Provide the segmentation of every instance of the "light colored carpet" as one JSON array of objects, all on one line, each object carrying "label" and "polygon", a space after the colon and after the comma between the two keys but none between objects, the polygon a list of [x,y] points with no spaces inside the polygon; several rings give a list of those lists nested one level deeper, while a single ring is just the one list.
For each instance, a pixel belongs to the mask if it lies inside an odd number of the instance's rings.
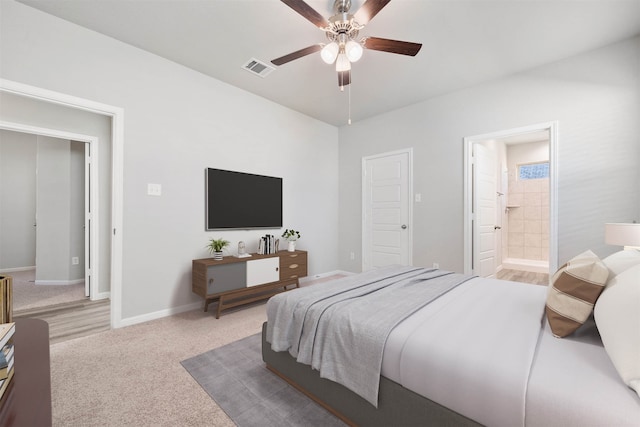
[{"label": "light colored carpet", "polygon": [[[197,310],[51,345],[52,408],[54,426],[106,426],[213,426],[230,427],[235,425],[231,420],[182,366],[181,361],[260,332],[266,317],[266,302],[226,310],[219,319],[215,319],[215,305],[210,306],[207,313]],[[301,287],[325,281],[328,277],[307,281]]]},{"label": "light colored carpet", "polygon": [[3,274],[3,275],[12,277],[13,287],[13,306],[14,312],[47,306],[61,304],[86,299],[84,292],[84,283],[69,285],[37,285],[34,283],[35,277],[35,270],[24,270]]},{"label": "light colored carpet", "polygon": [[192,311],[144,323],[51,345],[53,426],[235,426],[227,416],[181,365],[180,361],[259,332],[262,324],[266,319],[265,303],[237,310],[230,310],[217,320],[211,312]]},{"label": "light colored carpet", "polygon": [[262,359],[261,348],[261,334],[256,334],[232,343],[201,354],[181,362],[185,368],[211,397],[239,427],[304,427],[308,426],[341,427],[346,425],[336,417],[273,373],[267,369]]}]

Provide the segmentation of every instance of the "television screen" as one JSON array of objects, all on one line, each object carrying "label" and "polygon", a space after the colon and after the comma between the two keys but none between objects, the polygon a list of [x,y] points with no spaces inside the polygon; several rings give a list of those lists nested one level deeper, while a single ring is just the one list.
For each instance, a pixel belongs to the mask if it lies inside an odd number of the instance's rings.
[{"label": "television screen", "polygon": [[282,178],[272,177],[217,169],[206,168],[205,187],[206,230],[229,229],[282,228]]}]

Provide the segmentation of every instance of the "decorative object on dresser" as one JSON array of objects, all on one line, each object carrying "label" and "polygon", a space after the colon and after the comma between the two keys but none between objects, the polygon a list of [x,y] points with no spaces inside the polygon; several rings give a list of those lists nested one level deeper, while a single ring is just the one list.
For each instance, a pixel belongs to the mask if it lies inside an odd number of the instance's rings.
[{"label": "decorative object on dresser", "polygon": [[246,247],[244,242],[243,241],[239,241],[241,242],[238,242],[238,252],[237,257],[240,258],[244,258],[252,256],[246,252]]},{"label": "decorative object on dresser", "polygon": [[288,242],[288,251],[291,252],[295,252],[296,242],[301,236],[300,232],[293,229],[285,229],[285,230],[282,235],[283,239],[284,237]]},{"label": "decorative object on dresser", "polygon": [[215,260],[223,260],[223,249],[228,246],[230,242],[221,238],[219,239],[214,239],[212,238],[207,246],[210,252]]},{"label": "decorative object on dresser", "polygon": [[13,312],[13,299],[12,278],[9,276],[0,276],[0,323],[5,323],[12,322]]},{"label": "decorative object on dresser", "polygon": [[282,251],[271,254],[251,254],[251,258],[228,257],[220,261],[211,258],[192,260],[192,292],[198,295],[204,299],[204,312],[208,311],[208,305],[212,302],[218,300],[216,318],[220,317],[221,312],[226,309],[269,298],[276,294],[290,289],[299,287],[299,278],[307,276],[307,251]]},{"label": "decorative object on dresser", "polygon": [[258,247],[257,254],[263,255],[266,254],[273,254],[279,252],[279,239],[276,239],[274,235],[266,234],[265,236],[261,237],[258,243]]}]

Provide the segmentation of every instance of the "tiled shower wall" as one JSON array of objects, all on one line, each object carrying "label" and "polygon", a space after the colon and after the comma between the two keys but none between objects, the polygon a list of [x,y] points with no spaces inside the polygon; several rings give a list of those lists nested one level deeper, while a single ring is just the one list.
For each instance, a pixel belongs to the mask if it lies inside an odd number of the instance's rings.
[{"label": "tiled shower wall", "polygon": [[508,222],[507,253],[504,255],[508,258],[549,261],[549,178],[526,180],[522,181],[517,179],[517,170],[510,169],[508,175],[508,206],[518,206],[508,208]]}]

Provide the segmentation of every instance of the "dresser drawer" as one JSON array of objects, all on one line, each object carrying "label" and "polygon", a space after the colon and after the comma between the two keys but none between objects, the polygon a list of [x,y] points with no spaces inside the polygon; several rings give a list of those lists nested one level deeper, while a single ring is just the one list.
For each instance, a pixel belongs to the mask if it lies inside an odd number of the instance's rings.
[{"label": "dresser drawer", "polygon": [[297,251],[289,253],[290,252],[280,253],[280,280],[300,278],[307,276],[307,253],[302,251]]}]

